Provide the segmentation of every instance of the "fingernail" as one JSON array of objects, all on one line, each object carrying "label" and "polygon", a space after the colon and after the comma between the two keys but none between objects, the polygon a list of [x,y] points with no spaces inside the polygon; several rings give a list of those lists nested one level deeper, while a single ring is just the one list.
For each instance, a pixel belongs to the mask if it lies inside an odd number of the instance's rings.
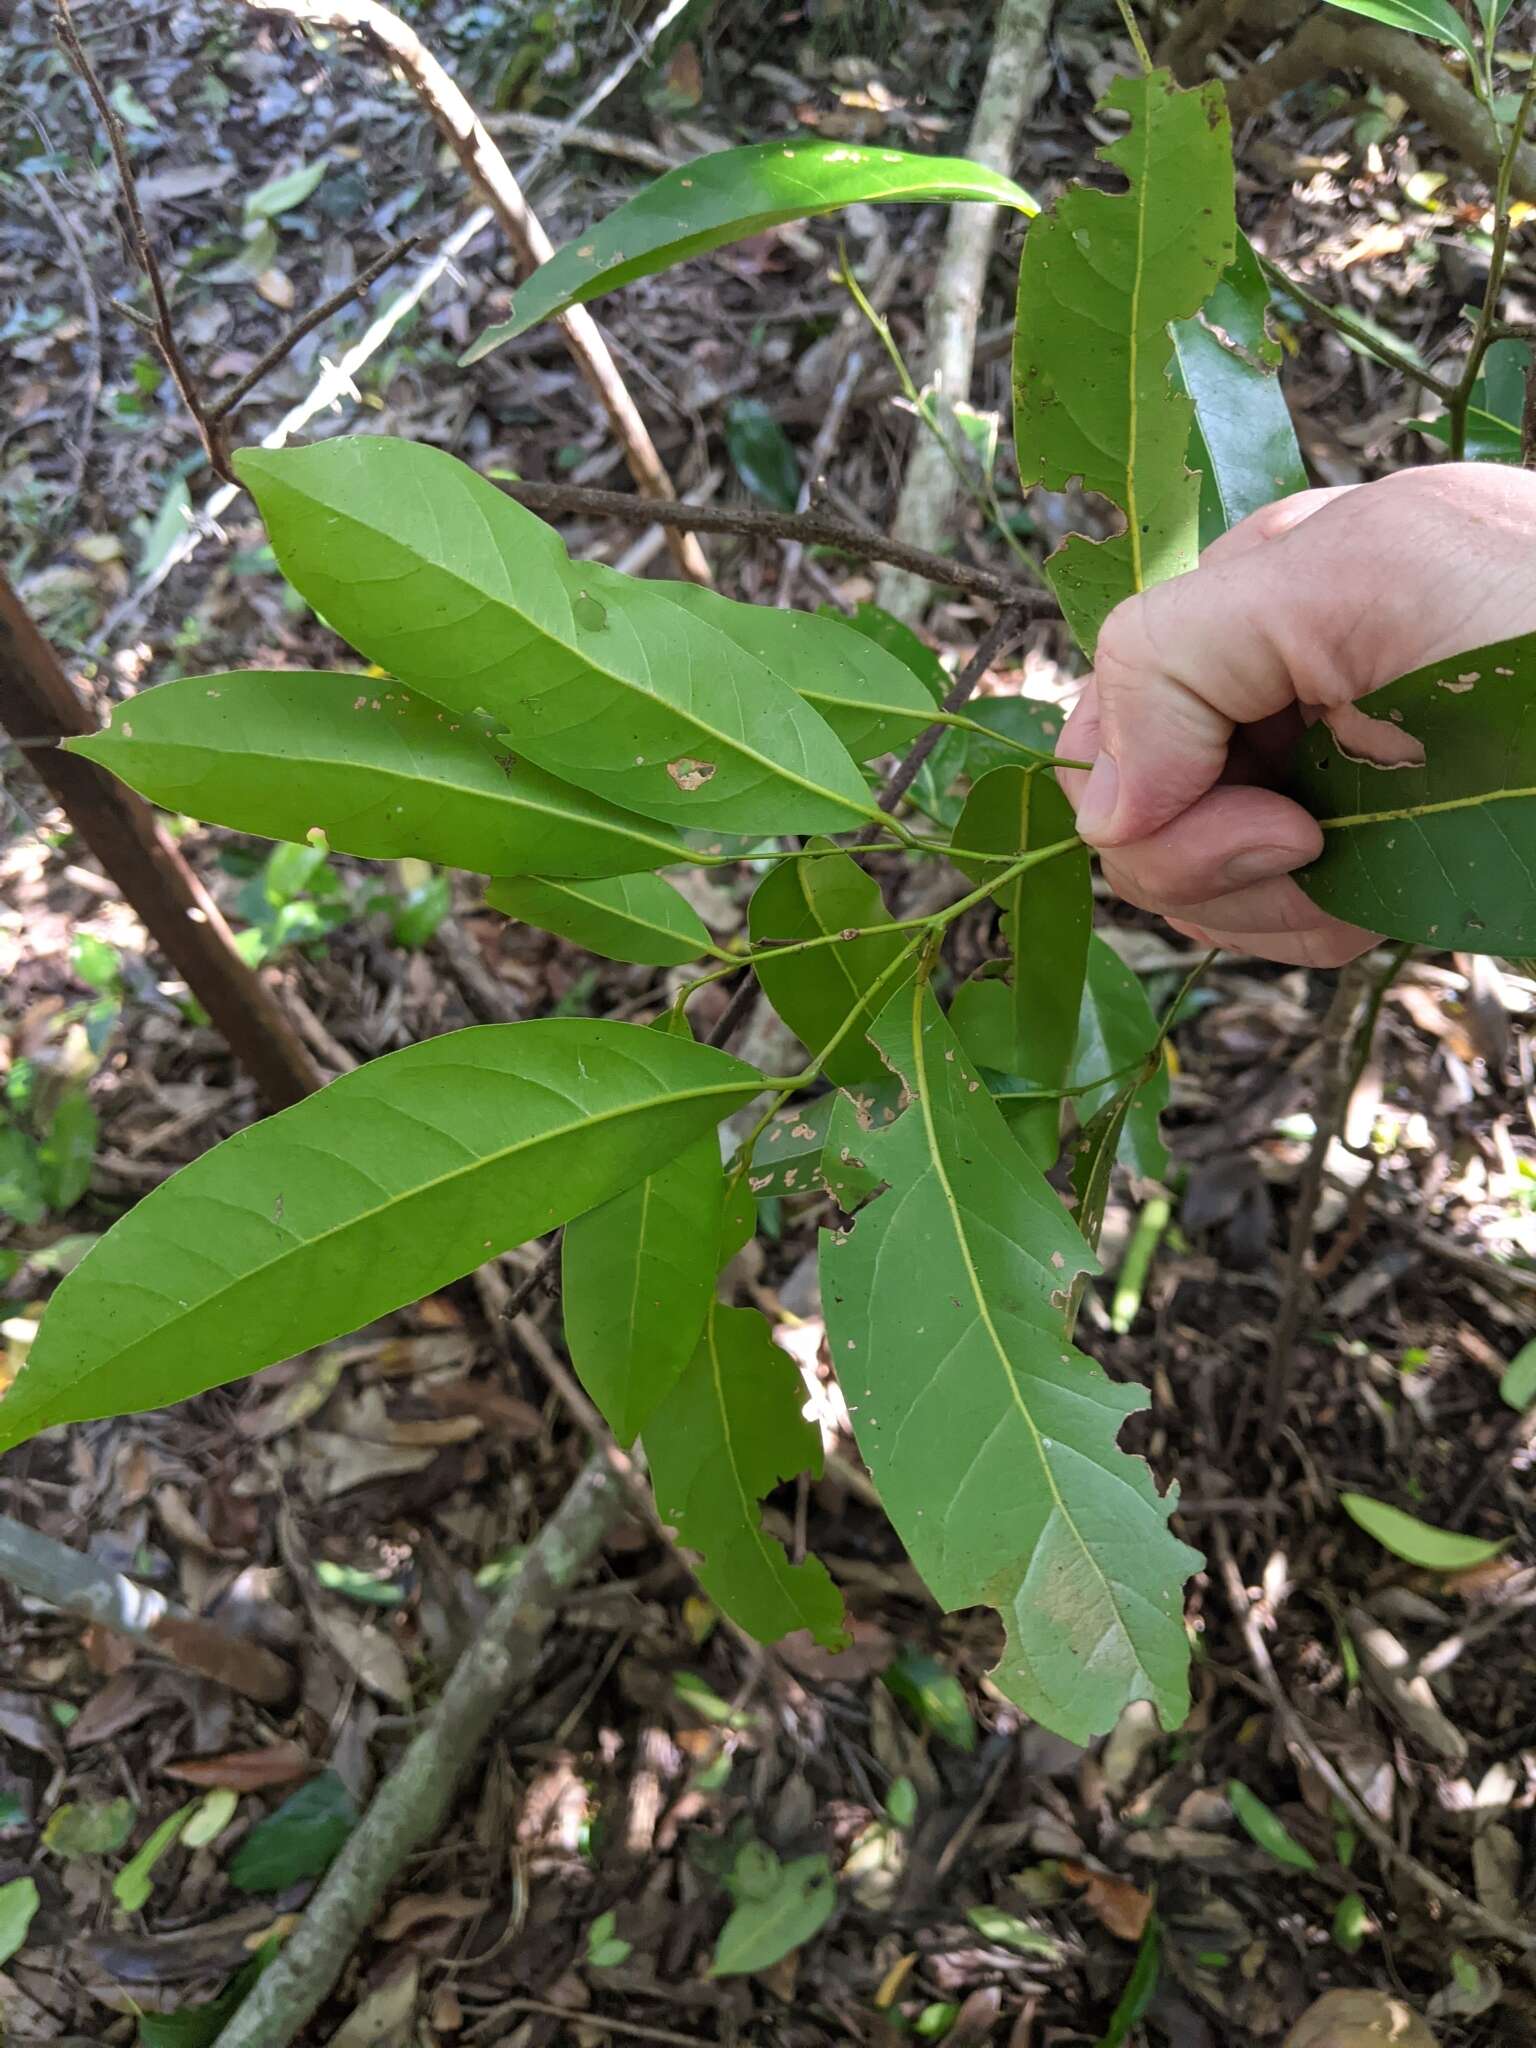
[{"label": "fingernail", "polygon": [[1118,802],[1119,780],[1117,764],[1107,752],[1100,751],[1095,759],[1077,807],[1076,822],[1080,836],[1093,841],[1108,829],[1112,822]]},{"label": "fingernail", "polygon": [[1258,883],[1289,874],[1304,864],[1306,856],[1297,853],[1295,849],[1273,846],[1247,849],[1231,858],[1223,867],[1222,880],[1228,886],[1234,888]]}]

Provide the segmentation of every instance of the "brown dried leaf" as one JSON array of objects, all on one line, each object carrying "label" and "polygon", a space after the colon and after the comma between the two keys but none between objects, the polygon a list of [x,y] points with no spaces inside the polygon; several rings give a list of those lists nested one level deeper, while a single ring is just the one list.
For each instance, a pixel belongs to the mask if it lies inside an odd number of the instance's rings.
[{"label": "brown dried leaf", "polygon": [[386,1942],[399,1941],[416,1926],[426,1921],[446,1919],[456,1921],[472,1920],[490,1909],[490,1901],[455,1891],[438,1894],[407,1894],[396,1900],[381,1923],[373,1930],[374,1938]]},{"label": "brown dried leaf", "polygon": [[1149,1895],[1127,1880],[1074,1862],[1062,1862],[1062,1875],[1073,1885],[1085,1887],[1085,1901],[1102,1925],[1117,1938],[1133,1943],[1140,1942],[1154,1903]]},{"label": "brown dried leaf", "polygon": [[225,1786],[245,1793],[285,1785],[306,1777],[317,1765],[298,1742],[284,1741],[259,1750],[227,1753],[206,1758],[187,1758],[162,1765],[163,1775],[191,1785],[206,1788]]},{"label": "brown dried leaf", "polygon": [[1379,1990],[1331,1990],[1316,2001],[1285,2036],[1284,2048],[1437,2048],[1436,2037],[1425,2021],[1397,1997]]},{"label": "brown dried leaf", "polygon": [[373,1627],[340,1608],[317,1604],[313,1614],[319,1632],[365,1686],[397,1706],[410,1707],[413,1702],[413,1693],[403,1653],[391,1637],[379,1628]]},{"label": "brown dried leaf", "polygon": [[164,1675],[146,1666],[124,1669],[93,1695],[65,1733],[66,1747],[73,1750],[106,1740],[137,1724],[165,1700]]}]

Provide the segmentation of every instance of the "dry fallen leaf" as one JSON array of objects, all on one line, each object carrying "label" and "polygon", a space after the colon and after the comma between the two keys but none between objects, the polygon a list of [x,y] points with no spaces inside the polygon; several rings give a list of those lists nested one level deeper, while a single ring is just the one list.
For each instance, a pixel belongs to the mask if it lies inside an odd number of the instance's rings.
[{"label": "dry fallen leaf", "polygon": [[317,1604],[313,1611],[318,1630],[362,1684],[395,1705],[409,1708],[413,1702],[413,1693],[403,1653],[392,1637],[379,1628],[366,1624],[340,1608]]},{"label": "dry fallen leaf", "polygon": [[231,1752],[205,1758],[185,1758],[162,1765],[163,1775],[201,1788],[225,1786],[240,1791],[255,1791],[292,1783],[307,1776],[316,1765],[300,1744],[287,1740],[256,1751]]},{"label": "dry fallen leaf", "polygon": [[414,1962],[370,1991],[330,2041],[329,2048],[392,2048],[394,2043],[403,2044],[409,2037],[417,1998],[418,1965]]},{"label": "dry fallen leaf", "polygon": [[1316,2001],[1285,2036],[1284,2048],[1437,2048],[1437,2040],[1430,2027],[1401,2000],[1380,1990],[1331,1990]]},{"label": "dry fallen leaf", "polygon": [[489,1901],[456,1891],[439,1894],[408,1894],[396,1900],[383,1920],[373,1931],[375,1939],[386,1942],[396,1942],[422,1922],[444,1919],[460,1921],[473,1919],[489,1910]]},{"label": "dry fallen leaf", "polygon": [[1061,1864],[1062,1875],[1073,1885],[1085,1887],[1085,1902],[1108,1932],[1132,1944],[1140,1941],[1152,1909],[1152,1897],[1127,1880],[1071,1861]]}]

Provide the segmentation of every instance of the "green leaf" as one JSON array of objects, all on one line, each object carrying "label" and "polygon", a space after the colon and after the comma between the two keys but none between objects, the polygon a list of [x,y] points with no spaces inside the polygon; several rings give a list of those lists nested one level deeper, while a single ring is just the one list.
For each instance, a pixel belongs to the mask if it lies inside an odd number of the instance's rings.
[{"label": "green leaf", "polygon": [[[1001,910],[1000,931],[1011,957],[1005,980],[973,981],[956,994],[953,1026],[969,1057],[980,1065],[1027,1079],[1036,1089],[1064,1088],[1078,1034],[1092,916],[1091,863],[1087,847],[1079,846],[1013,879],[993,895]],[[955,844],[984,853],[1021,854],[1075,838],[1074,813],[1051,772],[1008,764],[989,770],[975,783],[954,829]],[[1058,1150],[1059,1102],[1043,1102],[1015,1125],[1016,1134],[1042,1168],[1053,1164]],[[987,869],[956,855],[957,864],[978,885],[986,879]]]},{"label": "green leaf", "polygon": [[1278,374],[1281,353],[1265,325],[1271,292],[1250,242],[1239,233],[1235,258],[1196,317],[1172,323],[1176,371],[1195,409],[1188,464],[1201,475],[1200,547],[1204,547],[1258,508],[1308,487],[1308,479]]},{"label": "green leaf", "polygon": [[1131,1972],[1106,2029],[1093,2048],[1124,2048],[1149,2005],[1159,1983],[1161,1956],[1161,1929],[1156,1913],[1151,1913],[1148,1918]]},{"label": "green leaf", "polygon": [[966,1916],[971,1925],[988,1941],[1012,1948],[1021,1953],[1059,1960],[1062,1952],[1060,1943],[1052,1936],[1034,1928],[1008,1912],[991,1905],[977,1905],[968,1908]]},{"label": "green leaf", "polygon": [[9,1961],[25,1943],[30,1925],[39,1905],[39,1889],[31,1877],[22,1876],[0,1885],[0,1966]]},{"label": "green leaf", "polygon": [[[1102,937],[1095,933],[1090,942],[1079,1032],[1068,1076],[1068,1087],[1085,1091],[1074,1097],[1079,1119],[1086,1124],[1121,1094],[1157,1041],[1158,1024],[1141,981]],[[1121,1162],[1143,1179],[1163,1180],[1169,1171],[1168,1157],[1158,1122],[1171,1097],[1167,1064],[1160,1059],[1151,1077],[1140,1084],[1127,1113],[1120,1151]]]},{"label": "green leaf", "polygon": [[572,563],[558,534],[467,467],[439,450],[394,439],[343,437],[301,449],[241,451],[235,468],[256,497],[283,573],[326,620],[368,658],[452,712],[488,712],[503,725],[515,751],[584,788],[664,822],[742,833],[841,830],[876,813],[860,771],[822,719],[778,676],[644,582],[593,563]]},{"label": "green leaf", "polygon": [[22,1224],[35,1224],[43,1220],[47,1207],[37,1148],[30,1137],[12,1123],[0,1122],[0,1213]]},{"label": "green leaf", "polygon": [[274,1812],[257,1823],[242,1841],[228,1868],[229,1881],[239,1890],[255,1893],[278,1892],[304,1879],[321,1875],[336,1857],[360,1818],[357,1808],[341,1777],[328,1770],[309,1780],[286,1799]]},{"label": "green leaf", "polygon": [[698,913],[673,885],[655,874],[640,874],[578,883],[525,875],[491,882],[485,901],[498,911],[565,938],[602,958],[638,964],[682,965],[716,949]]},{"label": "green leaf", "polygon": [[1336,1945],[1347,1954],[1357,1954],[1371,1928],[1370,1913],[1361,1894],[1352,1891],[1341,1898],[1335,1911],[1332,1926],[1332,1937]]},{"label": "green leaf", "polygon": [[[1511,337],[1495,342],[1486,353],[1471,392],[1466,423],[1464,459],[1520,464],[1523,450],[1522,421],[1527,370],[1531,360],[1531,344]],[[1451,441],[1449,416],[1431,420],[1417,420],[1407,423],[1448,448]]]},{"label": "green leaf", "polygon": [[61,1213],[72,1208],[89,1189],[93,1160],[99,1136],[99,1120],[83,1088],[73,1088],[60,1097],[47,1132],[38,1147],[37,1160],[45,1198],[50,1208]]},{"label": "green leaf", "polygon": [[1199,1559],[1166,1529],[1174,1496],[1158,1497],[1145,1464],[1115,1447],[1124,1418],[1147,1403],[1144,1389],[1110,1383],[1093,1361],[1069,1349],[1062,1327],[1075,1274],[1095,1264],[1064,1208],[1016,1143],[931,998],[915,985],[894,997],[872,1033],[887,1063],[908,1089],[912,1105],[885,1130],[862,1131],[854,1115],[835,1119],[825,1159],[835,1185],[843,1151],[886,1186],[843,1234],[823,1237],[821,1264],[829,1341],[866,1463],[914,1564],[946,1610],[983,1603],[999,1608],[1010,1636],[994,1682],[1030,1715],[1075,1742],[1107,1730],[1128,1701],[1150,1698],[1169,1727],[1187,1712],[1187,1652],[1179,1589]]},{"label": "green leaf", "polygon": [[1424,747],[1425,765],[1383,769],[1349,757],[1322,722],[1310,729],[1293,758],[1293,793],[1322,823],[1326,842],[1321,858],[1296,876],[1310,897],[1331,914],[1393,938],[1450,950],[1519,954],[1536,950],[1536,634],[1460,654],[1420,669],[1359,700],[1360,713],[1398,726]]},{"label": "green leaf", "polygon": [[910,1709],[921,1724],[961,1751],[974,1752],[977,1740],[975,1720],[965,1690],[954,1672],[930,1656],[904,1645],[883,1675],[888,1691]]},{"label": "green leaf", "polygon": [[116,707],[104,732],[67,743],[158,804],[226,827],[299,843],[317,827],[332,850],[373,858],[419,858],[484,874],[524,869],[565,877],[587,878],[643,871],[686,858],[688,849],[677,832],[600,799],[511,755],[471,723],[452,721],[439,705],[391,680],[301,671],[256,671],[175,679]]},{"label": "green leaf", "polygon": [[231,1786],[211,1788],[194,1806],[182,1829],[181,1839],[186,1848],[205,1847],[214,1842],[233,1818],[237,1809],[239,1796]]},{"label": "green leaf", "polygon": [[725,1183],[717,1134],[709,1131],[642,1181],[569,1224],[562,1242],[563,1312],[567,1351],[580,1379],[621,1443],[630,1446],[673,1388],[698,1346],[720,1265],[720,1225]]},{"label": "green leaf", "polygon": [[0,1406],[0,1447],[53,1425],[175,1402],[350,1331],[457,1278],[490,1256],[547,1231],[624,1189],[753,1097],[762,1077],[727,1054],[621,1023],[560,1019],[467,1028],[378,1059],[208,1152],[147,1196],[100,1240],[55,1292],[24,1367]]},{"label": "green leaf", "polygon": [[[1113,1170],[1123,1138],[1126,1119],[1136,1092],[1133,1086],[1124,1090],[1084,1123],[1070,1146],[1071,1175],[1076,1204],[1073,1214],[1080,1233],[1091,1250],[1098,1251]],[[1082,1289],[1079,1285],[1074,1308],[1080,1304]],[[1075,1325],[1075,1314],[1069,1320]]]},{"label": "green leaf", "polygon": [[[826,1190],[822,1157],[839,1097],[831,1091],[810,1102],[797,1104],[777,1112],[754,1146],[748,1182],[751,1193],[760,1200]],[[899,1090],[893,1082],[880,1082],[856,1087],[852,1097],[858,1113],[866,1124],[892,1122],[898,1112]]]},{"label": "green leaf", "polygon": [[237,1973],[213,2000],[168,2014],[140,2013],[137,2048],[216,2048],[218,2038],[277,1950],[276,1940],[265,1943],[261,1951]]},{"label": "green leaf", "polygon": [[678,606],[719,629],[757,661],[788,680],[799,695],[822,716],[853,757],[864,761],[907,744],[932,721],[934,704],[921,679],[876,639],[827,613],[809,614],[773,606],[735,604],[713,592],[679,580],[656,583]]},{"label": "green leaf", "polygon": [[518,292],[512,317],[483,333],[462,360],[467,364],[569,307],[723,245],[754,236],[777,224],[823,214],[856,202],[982,201],[1010,206],[1027,215],[1037,211],[1029,195],[1009,179],[966,159],[923,156],[795,137],[792,141],[761,143],[704,157],[664,175],[543,265]]},{"label": "green leaf", "polygon": [[775,1485],[806,1471],[819,1477],[822,1461],[820,1433],[802,1414],[805,1396],[798,1372],[788,1355],[774,1345],[766,1322],[755,1310],[729,1309],[711,1300],[700,1342],[669,1396],[646,1424],[644,1439],[659,1513],[687,1547],[703,1554],[697,1575],[708,1595],[747,1632],[767,1643],[802,1628],[831,1648],[844,1642],[841,1598],[820,1562],[812,1557],[795,1566],[762,1527],[760,1501]]},{"label": "green leaf", "polygon": [[820,857],[786,859],[760,882],[748,910],[753,951],[825,937],[830,942],[780,956],[764,949],[755,964],[759,983],[779,1016],[814,1054],[827,1045],[851,1013],[860,1015],[826,1063],[828,1077],[839,1083],[883,1077],[878,1058],[866,1040],[869,992],[899,957],[912,934],[893,930],[845,939],[839,934],[891,924],[877,884],[849,855],[834,851],[826,841],[812,841],[806,850]]},{"label": "green leaf", "polygon": [[272,219],[299,208],[315,191],[325,177],[328,166],[325,159],[317,163],[300,167],[262,186],[246,197],[244,211],[246,221]]},{"label": "green leaf", "polygon": [[1340,1492],[1339,1502],[1351,1520],[1397,1558],[1429,1571],[1455,1572],[1487,1562],[1507,1548],[1506,1542],[1481,1539],[1438,1529],[1386,1503],[1357,1492]]},{"label": "green leaf", "polygon": [[1510,1407],[1522,1412],[1536,1400],[1536,1338],[1524,1345],[1510,1362],[1500,1379],[1499,1390],[1500,1396]]},{"label": "green leaf", "polygon": [[814,1854],[781,1865],[774,1858],[767,1883],[737,1888],[737,1902],[718,1939],[709,1973],[712,1978],[764,1971],[808,1941],[828,1921],[836,1902],[836,1890],[827,1856]]},{"label": "green leaf", "polygon": [[1478,63],[1478,53],[1470,34],[1449,0],[1330,0],[1330,4],[1346,11],[1412,34],[1423,35],[1463,53],[1475,69]]},{"label": "green leaf", "polygon": [[1255,1794],[1239,1781],[1228,1781],[1226,1789],[1228,1800],[1234,1815],[1253,1841],[1276,1861],[1289,1867],[1305,1871],[1315,1871],[1318,1866],[1315,1858],[1291,1833],[1275,1813]]},{"label": "green leaf", "polygon": [[178,1839],[194,1811],[194,1802],[189,1802],[162,1821],[132,1858],[114,1877],[112,1891],[117,1904],[126,1912],[138,1912],[146,1905],[151,1895],[154,1869],[159,1861]]},{"label": "green leaf", "polygon": [[789,440],[770,407],[752,398],[735,398],[727,406],[725,432],[727,450],[740,479],[751,494],[787,512],[796,511],[802,479],[799,464]]},{"label": "green leaf", "polygon": [[1102,106],[1131,117],[1131,131],[1101,153],[1130,183],[1120,194],[1074,185],[1026,237],[1021,270],[1014,352],[1015,440],[1022,485],[1066,489],[1077,479],[1125,513],[1126,532],[1102,543],[1074,535],[1052,556],[1046,568],[1077,639],[1090,654],[1102,620],[1120,599],[1194,566],[1198,549],[1199,483],[1186,465],[1194,408],[1168,379],[1174,353],[1168,322],[1194,317],[1233,258],[1235,237],[1230,130],[1220,82],[1184,92],[1162,71],[1114,82]]},{"label": "green leaf", "polygon": [[63,1859],[111,1854],[123,1846],[132,1830],[138,1811],[130,1798],[120,1796],[109,1800],[67,1803],[57,1808],[50,1817],[42,1833],[43,1846]]}]

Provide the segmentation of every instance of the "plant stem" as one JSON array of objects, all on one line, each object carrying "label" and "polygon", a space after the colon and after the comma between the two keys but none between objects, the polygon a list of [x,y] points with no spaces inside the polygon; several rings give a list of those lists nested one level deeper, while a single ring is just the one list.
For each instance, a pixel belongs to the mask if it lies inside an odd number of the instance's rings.
[{"label": "plant stem", "polygon": [[1416,356],[1397,347],[1394,343],[1357,323],[1350,313],[1319,298],[1260,252],[1257,259],[1268,282],[1296,300],[1314,317],[1382,365],[1426,388],[1449,407],[1458,387],[1432,373]]},{"label": "plant stem", "polygon": [[1496,330],[1498,310],[1512,232],[1511,194],[1514,170],[1536,95],[1536,64],[1533,65],[1501,157],[1495,192],[1495,221],[1489,272],[1463,372],[1448,402],[1451,459],[1460,460],[1465,456],[1467,423],[1473,388]]},{"label": "plant stem", "polygon": [[1144,75],[1151,73],[1154,68],[1153,61],[1134,14],[1129,0],[1117,0],[1117,4],[1124,26],[1131,41],[1139,64]]}]

